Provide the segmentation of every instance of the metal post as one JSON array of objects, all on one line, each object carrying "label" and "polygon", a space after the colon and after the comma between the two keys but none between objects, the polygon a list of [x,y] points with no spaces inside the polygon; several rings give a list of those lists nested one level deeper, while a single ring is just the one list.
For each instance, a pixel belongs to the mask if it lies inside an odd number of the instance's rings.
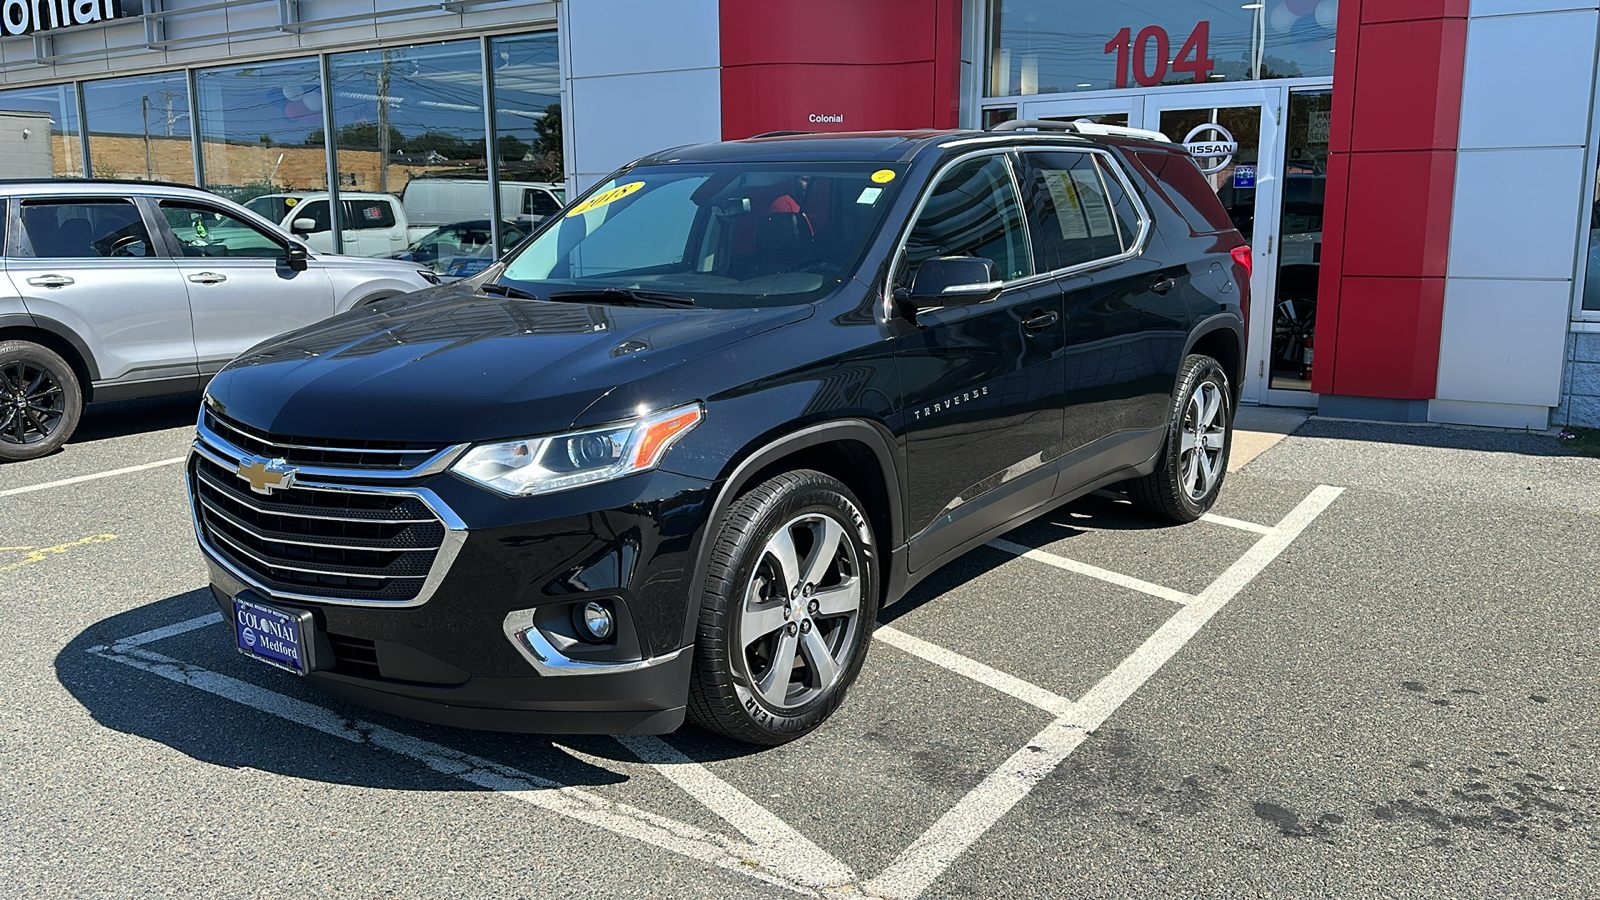
[{"label": "metal post", "polygon": [[342,211],[339,199],[338,170],[334,126],[334,95],[331,76],[330,57],[326,54],[319,54],[321,89],[323,100],[323,114],[330,222],[335,253],[343,253],[342,232]]},{"label": "metal post", "polygon": [[194,172],[194,181],[197,187],[205,188],[206,184],[204,169],[204,157],[201,130],[199,120],[199,108],[196,71],[190,68],[185,70],[188,101],[191,141],[191,148]]},{"label": "metal post", "polygon": [[500,165],[495,117],[494,64],[491,38],[484,35],[481,39],[481,63],[483,67],[483,98],[485,122],[485,134],[487,161],[487,177],[490,194],[490,220],[493,257],[497,260],[503,251],[503,240],[501,222],[502,211],[499,190]]},{"label": "metal post", "polygon": [[91,162],[87,116],[81,82],[74,81],[66,85],[73,91],[73,102],[76,107],[82,172],[85,178],[94,178]]}]

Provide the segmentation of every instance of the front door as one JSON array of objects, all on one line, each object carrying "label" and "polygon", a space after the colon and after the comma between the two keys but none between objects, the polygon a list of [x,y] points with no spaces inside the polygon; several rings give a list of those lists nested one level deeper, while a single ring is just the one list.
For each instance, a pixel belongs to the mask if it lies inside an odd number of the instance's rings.
[{"label": "front door", "polygon": [[1024,100],[1019,106],[1017,118],[1035,120],[1052,120],[1069,121],[1086,120],[1100,124],[1139,128],[1143,128],[1145,103],[1145,96],[1124,96],[1110,98],[1078,98],[1039,100]]},{"label": "front door", "polygon": [[990,152],[956,164],[942,176],[926,200],[907,240],[894,284],[909,287],[922,261],[941,256],[971,256],[992,260],[1006,286],[998,300],[983,304],[918,310],[918,330],[895,340],[894,352],[903,394],[902,427],[908,461],[908,523],[910,567],[918,570],[1001,521],[1049,502],[1055,493],[1055,461],[1062,453],[1064,316],[1059,286],[1050,278],[1032,278],[1036,269],[1007,154]]},{"label": "front door", "polygon": [[1229,215],[1252,250],[1251,303],[1244,400],[1259,403],[1284,400],[1268,396],[1268,358],[1271,348],[1272,318],[1277,277],[1278,229],[1281,183],[1280,119],[1282,91],[1275,87],[1215,91],[1160,92],[1144,97],[1144,127],[1164,134],[1174,142],[1188,145]]},{"label": "front door", "polygon": [[197,201],[176,198],[159,200],[159,212],[174,240],[178,269],[182,273],[192,311],[194,341],[201,376],[214,374],[238,354],[266,338],[307,325],[334,314],[331,279],[313,258],[305,272],[288,268],[284,241],[221,208]]}]

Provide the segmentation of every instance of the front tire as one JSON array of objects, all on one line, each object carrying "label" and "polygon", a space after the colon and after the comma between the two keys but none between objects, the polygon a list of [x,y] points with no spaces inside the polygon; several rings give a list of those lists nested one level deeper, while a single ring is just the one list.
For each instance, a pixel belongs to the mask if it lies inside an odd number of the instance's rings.
[{"label": "front tire", "polygon": [[1225,478],[1233,428],[1233,397],[1225,371],[1214,358],[1190,354],[1181,368],[1169,415],[1167,439],[1157,468],[1150,475],[1127,482],[1129,498],[1136,508],[1155,517],[1181,523],[1192,522],[1209,510],[1215,503]]},{"label": "front tire", "polygon": [[60,356],[48,348],[28,341],[13,340],[0,342],[0,460],[18,461],[38,458],[57,451],[74,432],[81,418],[83,407],[81,387],[70,365]]},{"label": "front tire", "polygon": [[732,739],[760,745],[779,745],[813,731],[837,709],[863,664],[878,610],[879,561],[872,531],[857,499],[845,485],[820,471],[799,470],[775,476],[746,493],[730,509],[715,540],[701,608],[688,710],[696,724]]}]

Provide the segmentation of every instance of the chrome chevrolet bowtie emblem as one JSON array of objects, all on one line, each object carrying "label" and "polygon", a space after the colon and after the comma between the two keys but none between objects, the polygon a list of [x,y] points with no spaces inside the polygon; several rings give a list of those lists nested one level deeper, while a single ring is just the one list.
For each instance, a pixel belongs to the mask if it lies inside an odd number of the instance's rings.
[{"label": "chrome chevrolet bowtie emblem", "polygon": [[286,489],[293,485],[296,475],[296,469],[287,466],[284,459],[265,460],[257,458],[247,458],[239,463],[237,473],[240,478],[248,482],[252,491],[264,495],[269,495],[275,490]]}]

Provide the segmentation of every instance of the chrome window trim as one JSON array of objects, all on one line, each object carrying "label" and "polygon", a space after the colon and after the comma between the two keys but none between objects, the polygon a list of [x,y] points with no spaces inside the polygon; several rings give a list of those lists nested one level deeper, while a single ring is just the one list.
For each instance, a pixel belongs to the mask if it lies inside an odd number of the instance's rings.
[{"label": "chrome window trim", "polygon": [[[1143,254],[1153,227],[1153,219],[1129,180],[1129,176],[1109,150],[1079,140],[1050,145],[1011,146],[1015,139],[997,135],[995,140],[1007,142],[1008,146],[983,148],[958,155],[940,167],[928,182],[896,242],[883,293],[885,319],[893,317],[894,278],[903,257],[910,234],[937,184],[955,167],[971,159],[988,155],[1006,155],[1023,220],[1024,232],[1028,237],[1030,254],[1034,251],[1026,208],[1020,191],[1020,180],[1015,163],[1021,161],[1020,154],[1031,152],[1074,152],[1097,155],[1106,159],[1139,217],[1140,229],[1131,248],[1118,255],[1038,273],[1022,278],[1004,281],[1001,288],[1003,292],[1085,272],[1135,259]],[[956,146],[976,139],[940,145]],[[1009,158],[1013,152],[1019,155],[1015,162]],[[1115,222],[1115,210],[1112,206],[1112,217]]]},{"label": "chrome window trim", "polygon": [[598,675],[623,673],[646,669],[672,661],[690,648],[686,647],[664,654],[640,660],[617,662],[605,662],[574,659],[563,654],[555,648],[533,622],[534,609],[509,612],[503,622],[503,630],[506,637],[526,660],[543,676]]},{"label": "chrome window trim", "polygon": [[[295,466],[297,473],[314,477],[369,480],[401,480],[429,476],[445,471],[470,444],[462,443],[443,448],[416,466],[403,470],[300,466]],[[222,452],[234,455],[237,459],[252,458],[264,458],[238,447],[208,427],[203,412],[196,425],[201,440]],[[367,450],[281,443],[268,440],[230,427],[234,431],[252,439],[280,448],[343,453],[370,453],[415,454],[425,451]]]},{"label": "chrome window trim", "polygon": [[[224,560],[207,542],[199,519],[198,496],[193,483],[192,466],[185,464],[185,482],[190,501],[191,522],[200,548],[208,561],[226,571],[231,577],[268,598],[317,604],[374,608],[412,608],[423,605],[431,598],[453,565],[466,539],[466,525],[435,493],[425,488],[376,485],[356,485],[297,481],[294,487],[338,493],[380,494],[411,497],[421,502],[445,525],[446,532],[417,596],[406,601],[358,600],[282,591],[268,587]],[[237,466],[243,455],[230,460],[198,439],[191,446],[191,455],[199,455],[224,468]],[[334,517],[307,515],[303,517],[338,520]],[[387,578],[415,578],[420,576],[377,576]],[[361,519],[370,522],[383,520]]]}]

